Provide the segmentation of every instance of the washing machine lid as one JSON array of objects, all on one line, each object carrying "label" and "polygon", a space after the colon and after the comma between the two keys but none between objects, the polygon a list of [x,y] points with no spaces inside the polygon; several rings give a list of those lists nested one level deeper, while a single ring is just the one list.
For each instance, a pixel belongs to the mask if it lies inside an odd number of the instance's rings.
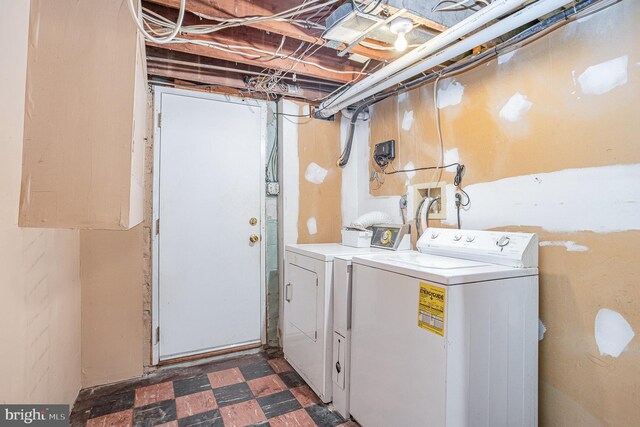
[{"label": "washing machine lid", "polygon": [[360,254],[385,253],[389,252],[381,249],[367,247],[365,248],[359,248],[347,246],[337,243],[328,243],[326,244],[292,244],[286,245],[286,251],[287,251],[314,258],[326,262],[332,261],[336,256],[345,257],[349,257]]},{"label": "washing machine lid", "polygon": [[353,264],[359,264],[391,272],[445,285],[452,285],[526,276],[537,275],[537,268],[517,268],[477,261],[422,253],[415,251],[401,253],[387,254],[355,255],[353,259]]}]

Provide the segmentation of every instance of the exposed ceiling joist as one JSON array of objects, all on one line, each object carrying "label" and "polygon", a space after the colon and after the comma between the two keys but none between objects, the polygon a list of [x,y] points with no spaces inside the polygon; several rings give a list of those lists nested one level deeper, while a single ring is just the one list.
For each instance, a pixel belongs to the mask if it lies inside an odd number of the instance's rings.
[{"label": "exposed ceiling joist", "polygon": [[[152,47],[147,47],[147,56],[148,72],[150,76],[157,76],[175,79],[180,79],[201,84],[217,86],[226,86],[238,89],[236,94],[255,96],[254,88],[250,81],[254,78],[266,77],[270,76],[261,70],[240,64],[223,61]],[[278,84],[271,88],[272,93],[294,98],[303,98],[312,100],[322,98],[339,87],[338,83],[330,82],[308,78],[298,76],[294,82],[292,76],[287,75],[282,78]]]},{"label": "exposed ceiling joist", "polygon": [[[216,18],[232,18],[252,16],[267,16],[301,5],[300,0],[283,0],[254,2],[250,0],[188,0],[187,5],[187,11]],[[311,28],[303,28],[286,21],[270,20],[246,24],[247,26],[266,32],[316,44],[325,44],[321,37],[322,31]],[[377,50],[361,46],[354,46],[350,51],[354,54],[360,55],[380,61],[391,60],[394,56],[393,52]],[[179,8],[180,0],[144,0],[150,3],[166,6],[175,9]],[[347,45],[341,45],[338,50],[344,49]]]},{"label": "exposed ceiling joist", "polygon": [[[170,78],[176,80],[183,80],[191,82],[196,86],[208,85],[213,87],[228,88],[233,88],[237,91],[224,92],[239,96],[256,96],[251,92],[247,91],[247,87],[244,81],[236,77],[223,77],[209,74],[196,68],[192,69],[180,69],[167,64],[157,63],[151,60],[148,65],[150,74],[161,77]],[[280,91],[281,95],[292,98],[317,99],[326,95],[326,92],[321,92],[317,90],[304,88],[295,93],[291,93],[286,91]],[[259,93],[255,93],[259,97],[264,97]],[[272,91],[278,93],[277,88]]]},{"label": "exposed ceiling joist", "polygon": [[[242,27],[234,27],[207,34],[181,34],[179,38],[202,42],[206,44],[182,43],[171,43],[160,45],[147,41],[147,45],[169,50],[189,53],[206,57],[235,62],[262,68],[269,68],[337,82],[348,82],[359,76],[361,67],[346,59],[336,57],[333,51],[324,47],[307,44],[301,47],[301,41],[286,39],[282,44],[282,36],[265,32],[254,28]],[[149,8],[170,20],[177,20],[177,10],[161,6],[154,5]],[[191,14],[184,18],[184,25],[194,25],[199,24],[199,19]],[[312,54],[299,63],[297,56],[309,47]],[[278,51],[278,58],[271,55]]]}]

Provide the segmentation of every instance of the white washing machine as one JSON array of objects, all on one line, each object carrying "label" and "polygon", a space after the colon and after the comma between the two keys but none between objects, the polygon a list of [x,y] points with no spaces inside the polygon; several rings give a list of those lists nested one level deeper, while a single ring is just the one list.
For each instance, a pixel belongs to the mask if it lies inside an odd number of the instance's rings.
[{"label": "white washing machine", "polygon": [[351,369],[349,398],[351,415],[364,427],[391,426],[469,427],[474,426],[507,427],[537,425],[538,301],[538,275],[537,266],[538,240],[535,234],[429,228],[416,245],[419,251],[354,257],[352,269]]},{"label": "white washing machine", "polygon": [[332,401],[332,380],[331,376],[333,361],[333,270],[334,258],[338,256],[348,257],[359,254],[385,253],[383,249],[350,247],[340,244],[292,244],[286,246],[285,258],[284,317],[283,348],[284,356],[294,368],[305,380],[324,403]]}]

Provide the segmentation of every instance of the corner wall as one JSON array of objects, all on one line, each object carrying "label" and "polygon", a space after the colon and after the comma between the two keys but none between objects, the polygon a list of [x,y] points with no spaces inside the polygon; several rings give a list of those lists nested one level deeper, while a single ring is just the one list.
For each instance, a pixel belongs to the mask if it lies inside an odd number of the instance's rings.
[{"label": "corner wall", "polygon": [[70,230],[22,229],[17,226],[21,175],[29,14],[29,1],[16,1],[3,4],[3,24],[0,28],[0,67],[3,71],[0,86],[3,101],[0,105],[0,325],[0,403],[58,403],[73,404],[80,388],[80,321],[79,232]]},{"label": "corner wall", "polygon": [[[471,197],[471,205],[461,213],[462,228],[537,232],[540,239],[540,315],[539,410],[541,426],[639,426],[640,407],[637,403],[640,373],[640,340],[629,332],[640,333],[640,269],[637,259],[640,248],[640,130],[638,103],[640,96],[640,49],[637,26],[640,15],[640,3],[625,0],[606,10],[567,25],[530,44],[459,75],[444,78],[439,82],[438,101],[444,139],[444,163],[463,162],[467,168],[462,184]],[[360,154],[379,142],[392,138],[397,140],[395,169],[437,165],[439,150],[435,128],[432,83],[374,105],[369,147],[359,145]],[[395,210],[397,197],[406,193],[408,185],[435,181],[432,171],[388,175],[380,188],[360,182],[371,169],[369,157],[358,156],[358,181],[350,187],[368,201],[374,200]],[[442,180],[447,183],[447,220],[430,225],[452,227],[456,225],[453,179],[455,167],[442,173]]]}]

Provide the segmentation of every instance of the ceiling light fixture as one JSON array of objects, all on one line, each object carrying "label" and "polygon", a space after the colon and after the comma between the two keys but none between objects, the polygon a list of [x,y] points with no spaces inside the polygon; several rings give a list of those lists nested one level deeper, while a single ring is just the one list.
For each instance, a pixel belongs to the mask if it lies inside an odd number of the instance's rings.
[{"label": "ceiling light fixture", "polygon": [[397,34],[397,38],[394,44],[394,48],[399,52],[403,52],[407,49],[408,43],[405,35],[413,29],[413,23],[410,19],[406,18],[398,18],[393,20],[389,28],[393,34]]}]

